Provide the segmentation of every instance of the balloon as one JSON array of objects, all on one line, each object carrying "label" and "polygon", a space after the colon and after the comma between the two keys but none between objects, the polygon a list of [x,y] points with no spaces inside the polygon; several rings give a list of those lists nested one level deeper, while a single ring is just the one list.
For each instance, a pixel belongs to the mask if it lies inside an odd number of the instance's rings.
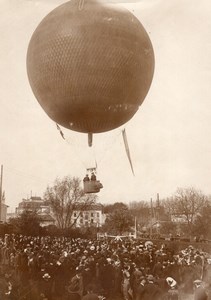
[{"label": "balloon", "polygon": [[79,6],[80,1],[70,1],[56,8],[43,19],[34,32],[29,43],[27,54],[27,71],[30,85],[36,98],[49,117],[57,123],[71,130],[87,133],[98,133],[115,129],[130,120],[137,111],[147,94],[151,84],[154,71],[154,54],[151,42],[144,28],[137,18],[126,9],[113,4],[106,4],[90,0],[85,2],[83,7]]}]

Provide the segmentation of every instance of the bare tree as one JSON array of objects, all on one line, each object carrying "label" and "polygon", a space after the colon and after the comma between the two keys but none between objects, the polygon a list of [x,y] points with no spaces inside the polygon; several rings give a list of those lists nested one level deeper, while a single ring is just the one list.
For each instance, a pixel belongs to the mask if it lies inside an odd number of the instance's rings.
[{"label": "bare tree", "polygon": [[203,238],[211,240],[211,225],[210,227],[211,221],[211,205],[210,203],[202,209],[201,213],[197,214],[197,216],[194,223],[194,232],[197,238],[198,237],[200,238],[198,239],[203,239]]},{"label": "bare tree", "polygon": [[147,201],[143,201],[144,200],[140,201],[133,201],[129,203],[129,209],[132,210],[141,210],[147,208],[148,210],[149,206],[149,203]]},{"label": "bare tree", "polygon": [[182,215],[184,218],[187,224],[189,231],[189,233],[191,233],[194,222],[198,213],[200,213],[202,210],[207,204],[207,198],[200,190],[196,190],[196,189],[192,187],[190,188],[178,188],[174,196],[165,202],[165,205],[168,210],[169,214],[175,214]]},{"label": "bare tree", "polygon": [[138,201],[133,201],[129,203],[129,209],[132,215],[136,217],[137,219],[137,223],[139,228],[141,228],[147,225],[149,222],[151,218],[150,212],[151,214],[151,208],[149,203],[145,201],[141,201],[137,202]]},{"label": "bare tree", "polygon": [[118,234],[122,234],[125,232],[130,231],[132,225],[133,227],[134,223],[133,217],[127,207],[122,206],[121,208],[118,208],[113,211],[114,212],[109,213],[106,219],[105,226],[104,226],[106,230],[107,230],[111,233]]},{"label": "bare tree", "polygon": [[50,187],[48,186],[44,196],[45,199],[49,204],[52,209],[52,211],[57,222],[57,226],[62,229],[71,228],[75,224],[77,220],[80,216],[80,212],[74,220],[73,220],[72,216],[74,211],[78,211],[81,212],[87,209],[96,202],[96,195],[90,194],[84,194],[83,190],[80,186],[81,182],[79,178],[67,176],[62,179],[56,179],[53,186]]}]

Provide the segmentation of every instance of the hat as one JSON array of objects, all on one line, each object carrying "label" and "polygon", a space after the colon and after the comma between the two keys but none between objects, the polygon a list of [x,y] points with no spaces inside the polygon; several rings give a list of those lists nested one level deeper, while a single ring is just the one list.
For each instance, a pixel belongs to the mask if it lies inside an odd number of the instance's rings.
[{"label": "hat", "polygon": [[147,279],[143,276],[142,275],[139,279],[141,283],[142,280],[146,280]]},{"label": "hat", "polygon": [[44,279],[48,279],[52,277],[47,273],[46,272],[43,276]]},{"label": "hat", "polygon": [[169,286],[172,287],[176,286],[177,282],[171,277],[167,277],[166,280]]},{"label": "hat", "polygon": [[198,279],[194,281],[195,282],[193,283],[198,285],[202,283],[202,281]]},{"label": "hat", "polygon": [[154,279],[153,274],[152,276],[151,274],[147,276],[148,281],[154,281]]}]

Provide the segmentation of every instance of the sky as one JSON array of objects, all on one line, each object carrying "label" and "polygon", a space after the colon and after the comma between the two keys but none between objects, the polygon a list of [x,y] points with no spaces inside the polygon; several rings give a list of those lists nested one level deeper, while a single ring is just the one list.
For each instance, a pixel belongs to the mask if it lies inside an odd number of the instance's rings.
[{"label": "sky", "polygon": [[62,139],[54,123],[44,112],[35,98],[29,84],[26,71],[26,54],[29,41],[38,24],[50,11],[66,1],[58,0],[0,0],[0,105],[0,163],[3,167],[3,187],[9,212],[13,212],[18,203],[23,199],[32,196],[42,196],[48,185],[52,185],[56,177],[75,176],[83,179],[87,167],[92,167],[97,160],[97,175],[104,187],[98,195],[98,201],[104,204],[118,202],[128,203],[134,201],[156,199],[157,192],[163,199],[175,193],[177,188],[193,187],[211,195],[211,93],[210,89],[211,77],[211,0],[173,0],[169,1],[161,0],[120,1],[116,0],[110,1],[125,7],[139,19],[149,34],[155,52],[155,73],[148,95],[136,114],[125,126],[135,174],[133,175],[126,155],[121,135],[121,128],[102,134],[94,135],[94,147],[88,148],[86,135],[73,132],[62,128],[66,140]]}]

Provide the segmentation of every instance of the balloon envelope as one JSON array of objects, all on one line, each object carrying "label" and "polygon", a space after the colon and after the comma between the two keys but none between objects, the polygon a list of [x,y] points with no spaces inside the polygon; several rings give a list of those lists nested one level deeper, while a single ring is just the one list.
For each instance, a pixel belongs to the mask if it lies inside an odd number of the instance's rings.
[{"label": "balloon envelope", "polygon": [[30,84],[35,96],[42,107],[51,119],[63,126],[76,131],[88,133],[98,133],[114,129],[129,121],[136,112],[146,96],[151,84],[154,70],[154,55],[151,42],[144,28],[137,18],[127,10],[113,4],[104,4],[89,0],[85,2],[83,8],[78,5],[79,1],[70,1],[56,8],[43,19],[34,32],[30,41],[27,54],[27,71]]}]

